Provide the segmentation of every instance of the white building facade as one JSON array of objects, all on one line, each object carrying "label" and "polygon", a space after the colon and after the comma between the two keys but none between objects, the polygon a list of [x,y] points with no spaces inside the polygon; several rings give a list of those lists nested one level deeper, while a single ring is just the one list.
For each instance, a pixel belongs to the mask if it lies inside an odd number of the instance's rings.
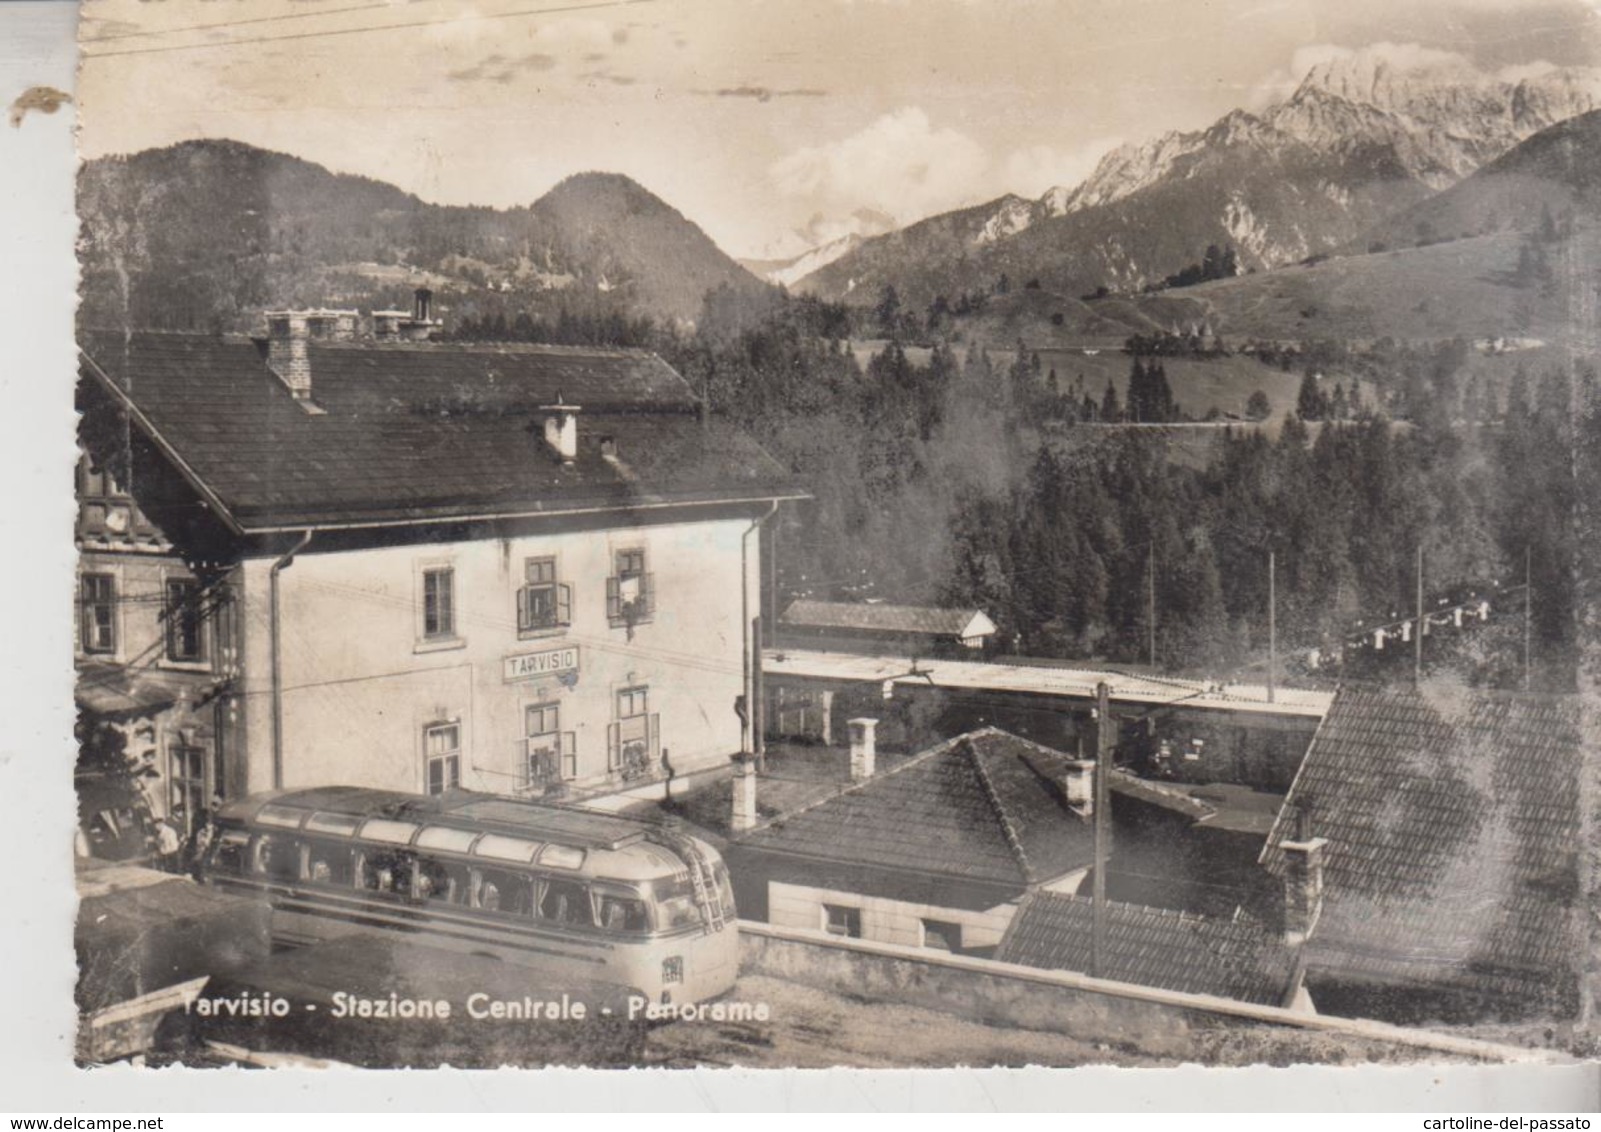
[{"label": "white building facade", "polygon": [[[592,789],[720,766],[749,742],[736,706],[749,678],[741,630],[761,583],[759,535],[751,518],[689,513],[646,524],[564,531],[562,522],[501,537],[319,552],[315,537],[278,576],[279,672],[283,734],[278,782],[270,759],[253,759],[245,786],[249,791],[325,784],[333,767],[350,783],[423,793],[456,785],[494,792],[542,792],[559,784]],[[246,623],[244,696],[250,733],[272,733],[271,557],[242,563],[240,592]]]}]

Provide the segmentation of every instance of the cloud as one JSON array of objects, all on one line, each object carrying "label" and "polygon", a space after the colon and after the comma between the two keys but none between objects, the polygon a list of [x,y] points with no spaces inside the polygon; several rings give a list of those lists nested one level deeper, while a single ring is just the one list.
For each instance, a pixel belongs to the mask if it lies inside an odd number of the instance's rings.
[{"label": "cloud", "polygon": [[904,222],[971,202],[991,163],[983,147],[965,134],[950,128],[936,129],[920,107],[905,107],[881,117],[853,135],[823,145],[803,147],[773,163],[768,174],[781,194],[811,203],[816,210],[828,214],[846,213],[863,208],[884,212]]},{"label": "cloud", "polygon": [[713,90],[698,90],[694,92],[699,95],[726,98],[745,98],[765,103],[775,98],[806,97],[824,97],[829,92],[818,88],[790,88],[776,89],[755,85],[741,85],[736,87],[726,87]]},{"label": "cloud", "polygon": [[1504,82],[1513,83],[1539,78],[1558,69],[1555,63],[1542,60],[1532,62],[1508,65],[1495,72],[1496,78]]},{"label": "cloud", "polygon": [[1122,138],[1097,138],[1081,146],[1066,150],[1043,144],[1038,144],[1014,151],[1006,158],[1001,170],[1005,183],[1011,191],[1029,198],[1037,198],[1050,189],[1060,186],[1075,187],[1091,173],[1102,156],[1121,143]]},{"label": "cloud", "polygon": [[1292,55],[1288,66],[1272,73],[1257,83],[1247,98],[1247,109],[1259,110],[1291,95],[1312,70],[1330,64],[1340,64],[1341,69],[1352,75],[1370,75],[1382,66],[1392,72],[1440,71],[1445,70],[1469,71],[1477,69],[1474,63],[1464,54],[1416,44],[1379,41],[1355,49],[1331,44],[1308,45],[1297,49]]},{"label": "cloud", "polygon": [[883,234],[893,230],[898,226],[894,217],[884,212],[868,208],[859,208],[844,216],[827,217],[820,213],[814,214],[805,225],[795,228],[794,233],[808,248],[828,243],[848,235],[870,237]]}]

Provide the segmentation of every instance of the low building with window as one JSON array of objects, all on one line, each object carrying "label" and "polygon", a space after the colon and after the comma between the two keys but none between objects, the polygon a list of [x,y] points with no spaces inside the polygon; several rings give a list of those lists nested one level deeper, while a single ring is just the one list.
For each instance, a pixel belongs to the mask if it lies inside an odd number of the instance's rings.
[{"label": "low building with window", "polygon": [[969,954],[988,954],[1000,941],[1024,894],[1038,890],[1074,892],[1087,880],[1094,860],[1093,809],[1087,765],[997,729],[987,728],[951,739],[876,774],[871,727],[856,726],[852,752],[853,784],[817,802],[782,814],[736,838],[724,849],[742,916],[786,927]]},{"label": "low building with window", "polygon": [[163,333],[87,334],[81,339],[85,467],[112,473],[152,542],[137,558],[84,540],[79,610],[80,700],[97,678],[121,687],[203,670],[209,687],[227,664],[228,683],[214,693],[225,732],[207,733],[200,775],[208,796],[341,782],[420,793],[467,787],[506,793],[615,788],[724,764],[759,738],[753,728],[766,521],[797,492],[782,469],[748,437],[706,414],[682,377],[647,351],[364,339],[347,322],[278,313],[260,338]]}]

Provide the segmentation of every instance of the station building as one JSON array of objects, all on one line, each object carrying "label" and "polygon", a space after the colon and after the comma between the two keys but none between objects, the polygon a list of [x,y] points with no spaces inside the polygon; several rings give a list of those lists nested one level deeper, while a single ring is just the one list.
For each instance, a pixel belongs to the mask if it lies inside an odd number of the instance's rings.
[{"label": "station building", "polygon": [[108,709],[104,688],[142,688],[177,675],[199,686],[181,698],[201,720],[161,735],[151,765],[164,777],[193,779],[186,824],[202,804],[255,791],[338,783],[430,793],[457,787],[531,794],[614,790],[724,765],[760,737],[758,680],[766,527],[781,503],[803,495],[754,440],[707,414],[685,380],[657,356],[638,350],[428,342],[429,311],[424,296],[401,330],[342,311],[271,312],[261,337],[141,332],[82,335],[79,626],[80,709]]}]

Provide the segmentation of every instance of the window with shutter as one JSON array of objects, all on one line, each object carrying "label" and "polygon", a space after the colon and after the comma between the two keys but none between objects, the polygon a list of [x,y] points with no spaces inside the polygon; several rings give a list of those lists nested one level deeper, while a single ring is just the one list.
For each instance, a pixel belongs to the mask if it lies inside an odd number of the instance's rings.
[{"label": "window with shutter", "polygon": [[617,720],[609,729],[609,769],[620,774],[626,780],[647,777],[656,771],[660,755],[659,717],[649,711],[649,689],[641,686],[621,689],[617,694]]},{"label": "window with shutter", "polygon": [[571,587],[558,581],[556,561],[554,557],[528,558],[525,562],[525,583],[518,593],[518,625],[520,634],[539,635],[568,627],[571,623]]},{"label": "window with shutter", "polygon": [[613,626],[626,626],[631,632],[634,626],[651,619],[655,611],[653,578],[646,568],[646,554],[644,550],[636,548],[617,551],[614,555],[614,572],[607,582],[607,615]]},{"label": "window with shutter", "polygon": [[544,703],[529,706],[526,710],[524,788],[537,791],[577,777],[576,734],[560,731],[560,704]]}]

